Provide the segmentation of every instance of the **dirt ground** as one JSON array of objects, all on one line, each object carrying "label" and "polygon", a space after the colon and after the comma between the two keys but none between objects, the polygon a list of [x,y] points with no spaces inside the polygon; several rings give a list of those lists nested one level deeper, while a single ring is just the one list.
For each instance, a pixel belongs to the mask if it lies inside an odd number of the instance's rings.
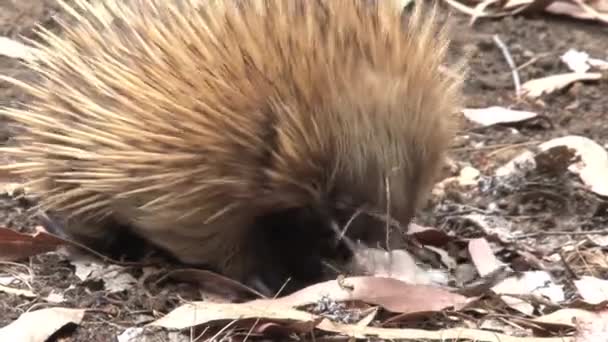
[{"label": "dirt ground", "polygon": [[[521,151],[517,148],[502,148],[516,144],[540,142],[555,137],[572,134],[584,135],[602,145],[608,143],[608,81],[578,85],[535,101],[517,101],[514,95],[511,73],[503,55],[491,38],[496,33],[508,47],[517,66],[537,59],[519,72],[523,81],[569,70],[559,60],[559,56],[571,48],[579,49],[599,58],[608,57],[608,26],[543,15],[531,17],[509,17],[494,21],[481,21],[471,28],[468,24],[470,18],[457,14],[456,43],[452,54],[457,55],[467,51],[472,53],[471,74],[466,84],[467,107],[482,107],[495,105],[534,111],[547,117],[549,122],[520,127],[517,135],[510,128],[498,127],[473,130],[473,125],[465,126],[451,156],[455,161],[470,163],[484,174],[503,164]],[[45,296],[53,292],[65,294],[65,301],[61,306],[95,308],[70,337],[68,341],[113,341],[125,329],[169,310],[185,300],[197,298],[198,292],[192,286],[184,285],[165,286],[153,284],[140,291],[135,289],[107,297],[96,283],[82,283],[74,274],[74,268],[55,253],[31,258],[21,264],[30,268],[35,276],[31,284],[35,292]],[[602,203],[593,196],[580,194],[566,196],[566,207],[547,200],[510,208],[518,218],[514,220],[520,230],[531,232],[552,229],[566,230],[584,227],[608,228],[608,216],[597,215],[597,209]],[[53,0],[0,0],[0,36],[15,38],[21,36],[32,37],[32,29],[38,24],[55,29],[51,19],[58,9]],[[497,200],[490,195],[468,196],[464,194],[444,201],[435,211],[438,215],[427,217],[425,223],[454,230],[463,228],[450,224],[442,218],[464,206],[484,209],[488,202]],[[20,230],[31,228],[33,224],[24,214],[23,205],[4,194],[0,199],[0,224]],[[9,324],[26,311],[46,304],[0,293],[0,327]],[[0,105],[25,99],[18,90],[0,81]],[[27,76],[16,60],[0,56],[0,74]],[[533,239],[530,244],[554,244],[558,236]],[[5,142],[14,132],[4,124],[0,129],[0,138]],[[2,273],[23,271],[19,265],[3,265]],[[168,335],[159,334],[157,341],[168,339]]]}]

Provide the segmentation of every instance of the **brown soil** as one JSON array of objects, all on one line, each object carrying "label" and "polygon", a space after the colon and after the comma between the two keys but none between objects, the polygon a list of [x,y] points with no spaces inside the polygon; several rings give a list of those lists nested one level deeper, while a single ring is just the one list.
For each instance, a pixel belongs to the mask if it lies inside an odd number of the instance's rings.
[{"label": "brown soil", "polygon": [[[473,27],[468,26],[469,17],[457,15],[457,38],[454,55],[467,51],[472,53],[471,74],[466,84],[467,107],[478,107],[498,105],[537,112],[548,117],[552,125],[543,124],[520,127],[519,134],[513,134],[511,129],[498,127],[463,132],[469,138],[463,138],[452,154],[455,160],[468,162],[483,172],[500,165],[518,153],[519,149],[510,149],[489,155],[505,144],[539,141],[570,134],[584,135],[603,145],[608,144],[608,120],[603,120],[608,114],[608,82],[578,85],[534,102],[522,102],[515,99],[510,70],[502,54],[491,37],[496,33],[508,47],[517,65],[521,65],[534,58],[539,59],[519,72],[523,81],[568,70],[558,56],[570,48],[583,50],[599,58],[608,57],[608,28],[597,24],[547,16],[529,17],[509,17],[501,20],[480,22]],[[74,267],[55,253],[31,258],[22,264],[30,267],[35,276],[31,284],[34,291],[44,296],[52,292],[64,293],[66,301],[62,306],[98,309],[86,316],[84,321],[70,337],[69,341],[115,341],[118,334],[140,321],[169,310],[182,300],[198,298],[197,290],[187,286],[134,288],[126,293],[106,297],[96,283],[82,283],[74,274]],[[58,7],[53,0],[0,0],[0,35],[18,39],[19,35],[31,38],[33,27],[38,24],[56,29],[51,19]],[[592,224],[606,226],[605,221],[594,221],[593,212],[599,203],[593,198],[582,195],[582,198],[566,198],[571,201],[570,211],[562,212],[559,221],[568,223],[568,227],[579,227]],[[31,228],[33,224],[24,213],[24,204],[4,195],[0,197],[0,224],[20,230]],[[40,304],[0,292],[0,328],[18,318],[20,314]],[[534,206],[535,214],[517,222],[522,230],[539,231],[556,225],[555,208],[545,202],[544,206]],[[15,60],[0,56],[0,74],[27,78],[27,74]],[[25,99],[19,90],[0,81],[0,106]],[[489,195],[480,195],[475,198],[466,198],[466,204],[479,208],[496,199]],[[4,141],[14,134],[5,123],[0,129],[0,139]],[[0,265],[0,272],[17,271],[16,266]],[[441,206],[444,215],[458,206]],[[160,332],[157,340],[165,340],[169,337]],[[430,219],[430,223],[441,224],[441,219]],[[133,270],[134,274],[140,275],[142,270]],[[481,149],[472,146],[487,146]]]}]

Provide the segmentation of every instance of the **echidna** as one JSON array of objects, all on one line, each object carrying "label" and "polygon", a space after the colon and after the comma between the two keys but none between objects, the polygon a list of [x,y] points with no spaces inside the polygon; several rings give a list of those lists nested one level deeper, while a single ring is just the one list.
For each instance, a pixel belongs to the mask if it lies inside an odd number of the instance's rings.
[{"label": "echidna", "polygon": [[[75,6],[61,5],[73,17],[69,25],[60,20],[63,32],[57,35],[41,28],[37,58],[25,62],[39,77],[33,84],[4,78],[24,88],[32,99],[24,106],[3,109],[3,114],[23,126],[25,132],[15,138],[16,145],[2,150],[18,162],[6,168],[31,181],[28,185],[39,197],[40,207],[63,220],[65,233],[96,248],[112,248],[121,232],[130,232],[169,252],[183,263],[206,265],[240,281],[257,283],[276,291],[289,276],[294,284],[304,285],[320,279],[322,257],[337,255],[345,250],[336,246],[336,227],[342,227],[355,212],[382,214],[406,228],[431,187],[454,132],[451,116],[461,105],[462,64],[448,66],[450,73],[443,73],[440,66],[446,62],[448,36],[435,11],[423,11],[419,3],[407,17],[394,1],[322,0],[180,0],[75,0]],[[344,233],[349,239],[372,243],[383,240],[386,220],[369,220],[355,224]]]}]

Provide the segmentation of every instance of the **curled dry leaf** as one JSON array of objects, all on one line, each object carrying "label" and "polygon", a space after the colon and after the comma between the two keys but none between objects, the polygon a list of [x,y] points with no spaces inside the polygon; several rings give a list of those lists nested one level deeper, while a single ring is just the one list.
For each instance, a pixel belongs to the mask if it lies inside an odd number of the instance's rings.
[{"label": "curled dry leaf", "polygon": [[13,261],[20,260],[43,253],[53,251],[67,242],[55,236],[42,231],[33,234],[20,233],[7,228],[0,228],[0,260],[7,261]]},{"label": "curled dry leaf", "polygon": [[328,281],[310,286],[285,297],[274,299],[266,299],[256,300],[249,303],[262,303],[269,306],[280,308],[298,307],[315,303],[324,297],[328,297],[335,301],[359,301],[374,305],[378,305],[391,312],[400,313],[432,312],[451,307],[458,309],[466,305],[469,300],[463,296],[437,287],[425,285],[412,285],[396,279],[376,277],[351,277],[343,279],[346,286],[341,286],[338,281]]},{"label": "curled dry leaf", "polygon": [[591,58],[587,52],[579,51],[574,49],[570,49],[559,58],[569,67],[569,69],[574,72],[583,73],[588,71],[592,68],[596,68],[600,70],[608,70],[608,61],[603,60],[595,58]]},{"label": "curled dry leaf", "polygon": [[82,309],[56,308],[49,308],[23,313],[17,320],[6,326],[0,329],[0,341],[18,341],[41,342],[47,341],[49,337],[67,324],[80,324],[84,316],[86,310]]},{"label": "curled dry leaf", "polygon": [[[566,168],[571,172],[578,174],[583,183],[588,186],[589,190],[599,195],[608,197],[608,160],[608,153],[605,148],[588,138],[581,136],[572,135],[556,138],[543,143],[538,146],[541,152],[535,154],[530,151],[526,151],[515,158],[506,165],[496,170],[496,176],[504,176],[517,172],[518,165],[524,165],[528,163],[535,165],[535,159],[540,153],[542,158],[543,162],[550,161],[553,163],[551,167],[557,170],[563,167],[555,163],[567,163]],[[576,152],[575,158],[570,158],[571,154],[568,150],[557,148],[563,146]]]},{"label": "curled dry leaf", "polygon": [[569,166],[568,170],[577,174],[585,184],[589,187],[592,192],[602,196],[608,196],[608,168],[608,152],[600,145],[588,138],[574,135],[553,139],[544,143],[538,147],[542,150],[547,150],[557,146],[566,146],[576,151],[580,157],[580,161]]},{"label": "curled dry leaf", "polygon": [[520,123],[536,118],[538,114],[533,112],[516,110],[506,108],[498,106],[492,106],[492,107],[473,109],[464,109],[462,112],[467,119],[478,124],[485,126],[490,126],[499,124]]},{"label": "curled dry leaf", "polygon": [[540,97],[541,95],[551,93],[557,90],[563,89],[573,83],[581,81],[590,81],[602,79],[602,73],[582,73],[572,72],[574,73],[569,73],[554,75],[528,81],[522,85],[522,91],[525,96],[532,98]]},{"label": "curled dry leaf", "polygon": [[449,242],[453,240],[453,237],[449,236],[445,231],[432,227],[421,226],[414,223],[410,223],[408,230],[407,235],[413,237],[422,244],[440,247],[444,246]]},{"label": "curled dry leaf", "polygon": [[384,250],[375,248],[360,248],[355,252],[355,256],[350,264],[350,268],[356,274],[365,274],[380,277],[394,278],[412,284],[422,284],[429,285],[434,284],[443,285],[448,283],[447,274],[436,270],[426,270],[419,267],[413,257],[406,250],[392,250],[388,252]]},{"label": "curled dry leaf", "polygon": [[599,279],[595,277],[587,276],[583,276],[580,280],[575,280],[574,283],[579,293],[585,302],[594,305],[602,303],[608,303],[608,280]]}]

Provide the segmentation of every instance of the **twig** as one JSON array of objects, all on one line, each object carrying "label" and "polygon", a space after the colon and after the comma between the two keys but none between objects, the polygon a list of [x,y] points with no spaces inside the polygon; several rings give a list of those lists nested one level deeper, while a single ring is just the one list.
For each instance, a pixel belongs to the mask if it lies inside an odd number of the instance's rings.
[{"label": "twig", "polygon": [[[243,341],[244,342],[246,342],[249,337],[260,322],[262,318],[257,318],[252,325],[248,331]],[[291,280],[291,278],[288,278],[283,284],[279,290],[276,293],[272,299],[274,299],[278,298],[283,291],[287,285]]]},{"label": "twig", "polygon": [[498,35],[494,35],[493,38],[494,41],[501,51],[505,59],[511,70],[517,98],[520,98],[521,92],[521,84],[517,68],[507,47],[501,40]]},{"label": "twig", "polygon": [[552,55],[552,53],[541,53],[531,58],[527,61],[518,66],[517,66],[516,70],[520,71],[526,68],[535,63],[539,60],[548,56]]},{"label": "twig", "polygon": [[534,237],[545,236],[561,236],[568,235],[572,236],[587,235],[608,235],[608,229],[603,229],[599,230],[579,231],[573,232],[563,231],[543,232],[539,232],[520,235],[513,238],[517,239],[521,239]]},{"label": "twig", "polygon": [[580,279],[580,278],[572,268],[566,259],[567,259],[562,250],[559,253],[560,260],[564,267],[565,272],[569,277],[568,281],[569,280],[572,284],[574,279],[576,280]]},{"label": "twig", "polygon": [[502,147],[498,148],[495,150],[488,153],[488,157],[490,157],[497,154],[502,153],[511,149],[515,149],[525,147],[536,145],[537,145],[541,142],[540,141],[532,140],[534,141],[523,142],[521,143],[507,144],[507,146]]}]

